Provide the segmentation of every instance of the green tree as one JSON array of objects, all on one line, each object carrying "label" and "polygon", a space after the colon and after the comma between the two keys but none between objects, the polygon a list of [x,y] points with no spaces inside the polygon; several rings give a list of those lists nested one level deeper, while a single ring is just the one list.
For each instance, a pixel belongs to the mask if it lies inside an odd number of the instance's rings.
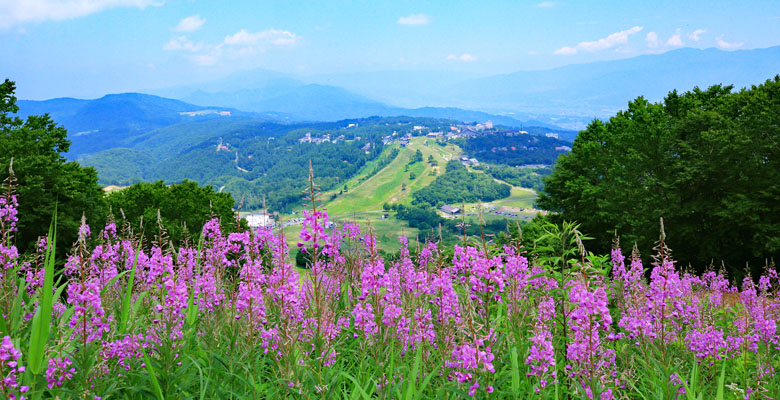
[{"label": "green tree", "polygon": [[539,202],[540,207],[555,211],[563,218],[580,222],[582,230],[595,238],[591,247],[606,252],[616,229],[627,247],[638,241],[640,248],[651,248],[659,236],[659,218],[664,217],[668,245],[674,250],[675,258],[683,265],[691,263],[700,270],[711,262],[725,262],[734,272],[741,273],[747,261],[757,271],[768,257],[777,257],[780,250],[780,157],[780,76],[761,85],[733,93],[731,87],[717,85],[704,90],[698,88],[686,93],[671,92],[662,103],[650,103],[641,97],[629,103],[628,108],[606,122],[595,120],[575,140],[570,154],[560,156],[552,175],[547,178]]},{"label": "green tree", "polygon": [[121,217],[120,209],[124,212],[125,220],[135,227],[139,226],[143,217],[144,236],[151,240],[160,235],[156,217],[159,209],[162,224],[170,239],[175,243],[183,240],[186,234],[192,240],[197,241],[203,226],[212,216],[219,218],[222,229],[235,232],[235,213],[233,209],[234,199],[229,193],[218,193],[210,186],[199,186],[196,182],[185,180],[181,184],[167,185],[162,181],[138,183],[122,190],[110,193],[106,199],[117,218]]},{"label": "green tree", "polygon": [[58,212],[58,254],[62,255],[75,242],[82,215],[93,228],[102,224],[106,212],[102,189],[98,184],[97,172],[91,167],[82,167],[76,162],[68,162],[62,154],[68,151],[71,142],[67,139],[67,131],[52,120],[49,115],[29,116],[25,121],[14,115],[20,109],[16,104],[15,83],[7,79],[0,86],[0,166],[0,182],[9,177],[9,166],[13,157],[13,171],[16,181],[15,189],[18,195],[18,231],[16,235],[16,245],[21,252],[31,251],[38,237],[46,235],[56,204]]}]

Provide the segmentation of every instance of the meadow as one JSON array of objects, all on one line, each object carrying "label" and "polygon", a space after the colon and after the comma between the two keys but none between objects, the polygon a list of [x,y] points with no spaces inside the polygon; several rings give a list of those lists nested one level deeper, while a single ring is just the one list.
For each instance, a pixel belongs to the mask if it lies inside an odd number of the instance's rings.
[{"label": "meadow", "polygon": [[696,275],[678,269],[664,239],[664,227],[650,263],[643,263],[637,248],[626,258],[617,240],[611,255],[594,255],[585,249],[586,238],[574,224],[544,225],[545,234],[532,246],[520,237],[501,247],[477,240],[449,249],[432,242],[417,245],[400,238],[398,260],[384,260],[377,251],[377,236],[367,227],[349,223],[327,231],[328,214],[318,208],[314,184],[297,245],[310,255],[306,271],[298,272],[289,260],[286,237],[269,229],[223,233],[216,218],[206,223],[198,242],[172,244],[161,224],[155,237],[141,237],[132,226],[110,219],[104,227],[83,226],[64,266],[56,265],[57,217],[33,256],[19,255],[14,245],[18,201],[10,184],[0,197],[0,389],[4,398],[160,399],[335,398],[366,399],[479,398],[584,399],[770,399],[780,394],[777,321],[780,317],[779,280],[775,265],[768,265],[763,275],[732,283],[722,270]]}]

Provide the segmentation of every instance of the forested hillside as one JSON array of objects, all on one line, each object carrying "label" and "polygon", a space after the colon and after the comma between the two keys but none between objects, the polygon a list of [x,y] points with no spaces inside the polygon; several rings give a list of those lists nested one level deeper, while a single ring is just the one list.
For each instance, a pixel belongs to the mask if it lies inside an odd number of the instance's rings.
[{"label": "forested hillside", "polygon": [[445,173],[439,176],[428,186],[418,191],[413,194],[415,204],[426,203],[433,206],[464,202],[488,201],[508,197],[512,188],[508,185],[497,182],[485,174],[469,172],[460,162],[452,160],[447,163]]},{"label": "forested hillside", "polygon": [[628,108],[606,122],[595,120],[576,139],[571,153],[560,157],[552,175],[548,178],[539,203],[543,208],[559,212],[561,219],[580,221],[583,230],[596,238],[592,246],[601,251],[608,249],[616,230],[628,247],[636,241],[640,247],[650,248],[658,239],[659,219],[663,216],[667,241],[681,264],[693,263],[701,271],[711,259],[731,264],[732,271],[743,270],[747,260],[755,273],[780,251],[780,108],[780,75],[760,85],[735,93],[730,86],[714,86],[683,93],[672,91],[661,103],[650,103],[641,97],[629,103]]},{"label": "forested hillside", "polygon": [[459,140],[458,143],[470,157],[474,157],[483,162],[488,162],[513,166],[528,164],[541,164],[550,165],[554,164],[558,156],[567,152],[571,143],[551,137],[540,136],[527,134],[517,135],[497,134],[499,135],[486,135],[466,140]]}]

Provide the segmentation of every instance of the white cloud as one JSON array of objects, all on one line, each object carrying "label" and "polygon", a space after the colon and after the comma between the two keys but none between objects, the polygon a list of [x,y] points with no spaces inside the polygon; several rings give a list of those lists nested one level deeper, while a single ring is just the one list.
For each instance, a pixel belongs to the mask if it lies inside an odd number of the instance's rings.
[{"label": "white cloud", "polygon": [[199,30],[204,24],[207,21],[199,16],[201,15],[194,15],[182,19],[176,26],[172,28],[173,31],[182,32],[193,32]]},{"label": "white cloud", "polygon": [[456,54],[451,54],[446,57],[447,60],[455,61],[470,62],[476,61],[478,59],[473,55],[468,53],[464,53],[459,56],[455,55]]},{"label": "white cloud", "polygon": [[734,42],[730,43],[723,40],[723,35],[721,35],[716,38],[716,46],[721,49],[724,50],[734,50],[739,48],[743,46],[745,44],[742,42]]},{"label": "white cloud", "polygon": [[544,1],[535,5],[537,6],[535,7],[546,8],[553,7],[557,5],[557,3],[552,1]]},{"label": "white cloud", "polygon": [[640,26],[635,26],[630,29],[613,33],[604,38],[599,39],[595,41],[587,41],[581,42],[574,47],[566,46],[555,51],[554,54],[563,55],[570,55],[577,54],[580,49],[587,52],[595,52],[607,49],[623,44],[627,43],[629,36],[639,32],[644,28]]},{"label": "white cloud", "polygon": [[529,51],[528,50],[527,55],[536,55],[539,54],[535,51]]},{"label": "white cloud", "polygon": [[173,51],[177,51],[181,50],[193,52],[199,52],[204,48],[204,44],[200,42],[199,43],[195,43],[187,38],[186,36],[181,36],[174,38],[170,39],[163,47],[164,50]]},{"label": "white cloud", "polygon": [[298,41],[299,37],[291,32],[284,30],[270,29],[263,31],[252,33],[243,29],[234,34],[226,36],[224,40],[224,44],[232,46],[255,46],[267,44],[282,46],[294,45]]},{"label": "white cloud", "polygon": [[400,17],[397,21],[398,24],[405,25],[426,25],[430,23],[430,19],[427,15],[423,14],[411,14],[404,17]]},{"label": "white cloud", "polygon": [[700,35],[701,35],[707,32],[707,30],[702,29],[698,29],[688,35],[688,38],[696,42],[698,42],[700,39]]},{"label": "white cloud", "polygon": [[678,29],[675,34],[670,37],[666,42],[666,46],[669,47],[679,47],[683,46],[683,43],[681,39],[681,36]]},{"label": "white cloud", "polygon": [[29,22],[60,21],[81,17],[99,12],[110,8],[123,7],[131,7],[143,9],[149,6],[159,6],[164,3],[159,0],[0,0],[0,28],[6,28]]},{"label": "white cloud", "polygon": [[578,50],[575,48],[567,46],[561,48],[554,51],[554,54],[559,55],[570,55],[577,54]]},{"label": "white cloud", "polygon": [[618,45],[627,43],[628,36],[637,33],[644,28],[639,26],[635,26],[629,29],[611,34],[606,37],[595,41],[579,43],[577,47],[586,51],[593,52],[607,49]]},{"label": "white cloud", "polygon": [[196,65],[209,66],[217,64],[223,61],[241,61],[258,54],[263,53],[271,47],[283,47],[295,45],[300,37],[291,32],[284,30],[270,29],[258,32],[252,32],[242,29],[234,34],[226,36],[222,42],[214,43],[193,42],[185,36],[180,36],[170,39],[163,48],[170,51],[181,51],[191,53],[187,58]]},{"label": "white cloud", "polygon": [[660,42],[658,36],[655,32],[649,32],[646,36],[645,40],[649,48],[657,48],[660,44]]}]

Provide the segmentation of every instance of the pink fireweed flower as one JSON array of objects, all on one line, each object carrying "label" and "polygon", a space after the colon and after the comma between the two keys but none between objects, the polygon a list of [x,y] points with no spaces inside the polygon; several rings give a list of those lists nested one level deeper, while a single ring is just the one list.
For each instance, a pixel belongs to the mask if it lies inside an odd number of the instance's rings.
[{"label": "pink fireweed flower", "polygon": [[88,343],[102,338],[103,334],[109,332],[109,324],[102,306],[102,301],[100,295],[101,289],[98,282],[91,280],[83,283],[77,282],[73,282],[68,285],[67,290],[68,297],[67,302],[74,307],[74,313],[70,321],[69,326],[74,329],[72,334],[72,338],[80,338],[81,341]]},{"label": "pink fireweed flower", "polygon": [[328,223],[328,216],[326,212],[322,211],[316,211],[312,213],[305,209],[303,212],[304,219],[300,234],[301,241],[305,243],[310,242],[312,247],[316,249],[320,245],[319,241],[323,238],[325,231],[325,227]]},{"label": "pink fireweed flower", "polygon": [[625,258],[619,248],[614,248],[611,252],[612,270],[614,279],[619,281],[624,279],[627,274],[624,262]]},{"label": "pink fireweed flower", "polygon": [[52,389],[55,387],[61,387],[65,381],[70,380],[76,372],[75,368],[72,367],[72,361],[67,357],[58,357],[49,359],[48,363],[48,367],[46,371],[46,379],[48,388]]},{"label": "pink fireweed flower", "polygon": [[540,386],[537,390],[546,386],[549,378],[555,379],[556,375],[555,364],[556,366],[551,328],[554,323],[555,309],[554,299],[550,296],[546,296],[544,300],[539,303],[537,316],[533,330],[533,334],[530,340],[532,344],[529,349],[529,355],[525,363],[530,366],[530,371],[526,376],[535,376],[539,378],[540,382]]},{"label": "pink fireweed flower", "polygon": [[686,335],[685,339],[688,348],[699,359],[698,362],[705,360],[721,360],[726,354],[728,350],[728,345],[725,340],[723,330],[709,325],[701,330],[697,329],[693,329]]},{"label": "pink fireweed flower", "polygon": [[121,339],[110,342],[103,342],[101,352],[103,359],[108,360],[116,359],[119,366],[128,371],[131,369],[131,365],[134,360],[142,361],[143,355],[142,348],[149,348],[150,346],[143,334],[136,334],[132,335],[128,335]]},{"label": "pink fireweed flower", "polygon": [[10,232],[18,231],[16,225],[18,221],[18,203],[16,194],[9,197],[0,197],[0,232],[4,235],[3,239],[6,239],[5,235],[10,235]]},{"label": "pink fireweed flower", "polygon": [[603,384],[610,382],[615,383],[617,374],[615,363],[615,351],[606,347],[601,335],[609,337],[614,337],[611,331],[612,318],[607,307],[608,301],[606,292],[602,286],[591,291],[583,282],[575,282],[570,289],[570,300],[575,307],[569,314],[571,330],[575,333],[572,341],[567,348],[567,358],[570,362],[572,374],[585,381],[592,381],[597,379]]},{"label": "pink fireweed flower", "polygon": [[30,389],[26,386],[20,386],[18,381],[19,375],[25,372],[26,368],[18,363],[22,355],[20,351],[15,348],[9,336],[4,336],[0,345],[0,388],[3,393],[7,393],[10,399],[17,399],[24,400],[24,396],[17,397],[17,393],[25,393]]},{"label": "pink fireweed flower", "polygon": [[436,306],[439,312],[436,318],[439,325],[449,323],[460,324],[461,320],[460,310],[459,297],[455,290],[449,269],[442,269],[432,280],[430,286],[432,290],[431,303]]}]

